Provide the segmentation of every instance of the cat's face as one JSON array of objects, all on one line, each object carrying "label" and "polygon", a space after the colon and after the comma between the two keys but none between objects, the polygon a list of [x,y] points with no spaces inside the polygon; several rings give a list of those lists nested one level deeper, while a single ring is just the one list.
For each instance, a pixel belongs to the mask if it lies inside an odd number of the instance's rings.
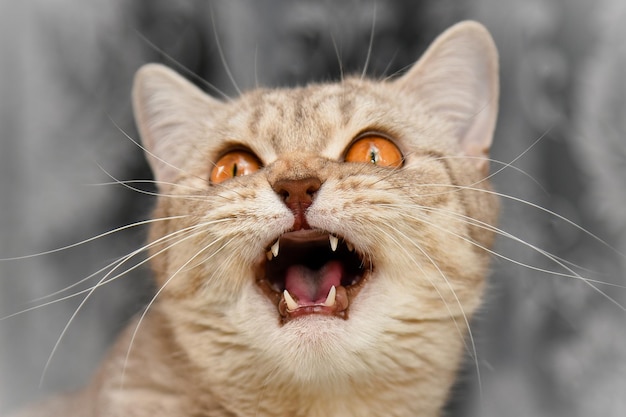
[{"label": "cat's face", "polygon": [[156,213],[157,221],[151,231],[153,265],[160,290],[155,307],[165,311],[186,354],[206,372],[205,379],[224,386],[224,391],[255,381],[293,386],[308,384],[312,389],[351,391],[347,382],[374,377],[395,384],[443,378],[444,389],[434,389],[434,398],[442,399],[458,364],[469,318],[480,301],[497,207],[486,180],[486,159],[494,126],[498,99],[496,53],[488,34],[476,24],[465,23],[444,34],[410,72],[395,81],[346,80],[340,83],[285,90],[256,90],[230,102],[216,102],[164,67],[147,66],[138,74],[134,95],[138,124],[161,192]]}]

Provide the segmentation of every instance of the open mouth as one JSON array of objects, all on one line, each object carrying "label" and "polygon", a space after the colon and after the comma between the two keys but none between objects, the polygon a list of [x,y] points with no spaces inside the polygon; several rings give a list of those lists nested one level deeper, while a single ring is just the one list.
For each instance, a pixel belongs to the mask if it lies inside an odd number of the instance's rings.
[{"label": "open mouth", "polygon": [[314,314],[336,316],[347,320],[350,303],[357,294],[372,269],[372,265],[365,257],[358,253],[350,242],[327,232],[307,229],[284,233],[267,249],[262,260],[258,263],[256,271],[256,281],[264,293],[277,308],[282,323],[301,316]]}]

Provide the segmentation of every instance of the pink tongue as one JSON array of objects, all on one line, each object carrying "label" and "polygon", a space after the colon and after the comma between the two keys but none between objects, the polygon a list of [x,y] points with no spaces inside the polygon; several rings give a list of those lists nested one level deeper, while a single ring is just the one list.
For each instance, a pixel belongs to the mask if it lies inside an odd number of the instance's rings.
[{"label": "pink tongue", "polygon": [[302,265],[293,265],[287,269],[285,281],[285,286],[288,292],[297,298],[298,304],[303,305],[312,305],[324,302],[330,289],[333,285],[337,287],[341,285],[341,279],[343,272],[342,264],[338,261],[331,261],[318,270],[312,270]]}]

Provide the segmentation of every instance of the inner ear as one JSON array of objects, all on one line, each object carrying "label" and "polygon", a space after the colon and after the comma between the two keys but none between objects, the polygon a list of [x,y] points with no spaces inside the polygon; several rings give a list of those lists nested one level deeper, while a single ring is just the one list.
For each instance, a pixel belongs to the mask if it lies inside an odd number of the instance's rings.
[{"label": "inner ear", "polygon": [[496,122],[499,96],[498,63],[497,49],[491,36],[484,26],[477,22],[467,21],[453,26],[437,38],[410,71],[393,83],[405,93],[413,94],[430,111],[449,123],[462,151],[465,155],[476,159],[478,168],[486,172],[488,168],[488,158]]},{"label": "inner ear", "polygon": [[221,103],[207,95],[194,85],[172,70],[160,64],[148,64],[139,69],[135,77],[133,89],[133,107],[136,123],[150,164],[158,184],[172,183],[183,170],[185,163],[194,152],[194,143],[206,136],[206,123]]}]

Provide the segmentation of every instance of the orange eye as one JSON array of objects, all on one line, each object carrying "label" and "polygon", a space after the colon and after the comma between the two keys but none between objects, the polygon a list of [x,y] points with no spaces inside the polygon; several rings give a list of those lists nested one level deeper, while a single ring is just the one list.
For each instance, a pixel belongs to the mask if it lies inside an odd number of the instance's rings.
[{"label": "orange eye", "polygon": [[240,176],[248,175],[255,172],[260,169],[261,164],[256,156],[248,152],[239,150],[237,151],[232,151],[222,156],[216,163],[212,170],[210,177],[210,181],[216,184],[235,177]]},{"label": "orange eye", "polygon": [[383,167],[390,167],[397,168],[402,166],[403,162],[403,158],[402,154],[396,145],[388,139],[378,136],[369,136],[358,140],[349,147],[345,156],[345,162],[352,162],[371,163]]}]

